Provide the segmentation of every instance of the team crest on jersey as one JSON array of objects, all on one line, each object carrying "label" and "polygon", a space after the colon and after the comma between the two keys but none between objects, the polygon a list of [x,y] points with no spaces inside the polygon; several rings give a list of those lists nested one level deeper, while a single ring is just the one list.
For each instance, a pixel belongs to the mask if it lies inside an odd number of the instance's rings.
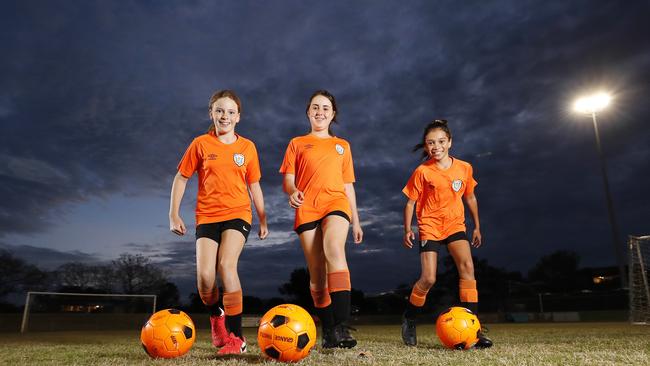
[{"label": "team crest on jersey", "polygon": [[242,154],[237,153],[233,155],[233,158],[236,165],[240,167],[244,164],[245,160],[245,158],[243,154]]},{"label": "team crest on jersey", "polygon": [[340,144],[336,144],[335,147],[336,150],[339,155],[343,155],[344,153],[344,149]]},{"label": "team crest on jersey", "polygon": [[462,187],[462,180],[454,180],[452,183],[452,189],[456,192],[460,191],[460,190]]}]

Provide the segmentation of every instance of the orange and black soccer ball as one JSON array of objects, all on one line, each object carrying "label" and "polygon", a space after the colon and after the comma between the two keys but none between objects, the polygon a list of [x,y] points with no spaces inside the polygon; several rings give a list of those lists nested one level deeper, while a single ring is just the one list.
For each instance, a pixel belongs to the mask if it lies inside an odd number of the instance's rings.
[{"label": "orange and black soccer ball", "polygon": [[478,340],[477,335],[481,328],[479,321],[476,315],[468,309],[461,307],[452,307],[439,315],[436,324],[436,329],[437,335],[443,345],[448,348],[463,350],[469,349],[475,345]]},{"label": "orange and black soccer ball", "polygon": [[264,355],[275,360],[286,362],[296,362],[306,357],[315,344],[317,335],[315,324],[311,316],[306,310],[299,306],[292,304],[282,304],[271,309],[261,318],[258,330],[258,344],[261,350]]},{"label": "orange and black soccer ball", "polygon": [[151,358],[172,358],[181,356],[189,351],[195,340],[195,327],[193,322],[189,316],[182,311],[174,309],[166,309],[154,313],[148,320],[142,328],[140,338],[145,351]]}]

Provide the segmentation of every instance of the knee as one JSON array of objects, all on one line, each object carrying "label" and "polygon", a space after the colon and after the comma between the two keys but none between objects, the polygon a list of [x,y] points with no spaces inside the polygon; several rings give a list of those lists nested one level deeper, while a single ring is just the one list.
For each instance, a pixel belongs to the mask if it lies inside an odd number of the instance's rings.
[{"label": "knee", "polygon": [[218,263],[218,268],[219,272],[222,276],[226,276],[230,273],[232,273],[237,271],[237,261],[233,260],[225,259],[220,259]]},{"label": "knee", "polygon": [[429,290],[434,285],[436,281],[436,277],[435,274],[423,274],[420,279],[420,286],[424,289]]},{"label": "knee", "polygon": [[474,268],[472,260],[465,260],[460,263],[459,264],[458,271],[461,278],[470,279],[474,279]]},{"label": "knee", "polygon": [[197,288],[202,289],[209,290],[213,288],[216,280],[215,276],[215,272],[212,270],[201,270],[197,269]]}]

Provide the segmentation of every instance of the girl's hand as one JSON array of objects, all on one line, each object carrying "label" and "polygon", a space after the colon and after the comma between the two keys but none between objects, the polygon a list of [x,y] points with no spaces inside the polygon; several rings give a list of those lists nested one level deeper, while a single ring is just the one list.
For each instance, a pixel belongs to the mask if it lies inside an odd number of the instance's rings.
[{"label": "girl's hand", "polygon": [[180,236],[183,236],[186,232],[186,228],[184,223],[180,216],[176,215],[177,216],[170,216],[169,221],[170,219],[170,231]]},{"label": "girl's hand", "polygon": [[298,190],[297,190],[289,196],[289,203],[292,208],[296,209],[302,205],[304,200],[304,193]]},{"label": "girl's hand", "polygon": [[362,242],[363,236],[363,232],[361,227],[359,223],[353,225],[353,232],[352,230],[354,242],[355,244],[359,244]]},{"label": "girl's hand", "polygon": [[267,223],[265,222],[261,223],[260,222],[260,226],[259,230],[258,235],[261,240],[263,240],[267,237],[269,233]]},{"label": "girl's hand", "polygon": [[404,237],[403,244],[406,248],[411,249],[413,246],[413,242],[411,241],[415,240],[415,234],[410,230],[404,234]]},{"label": "girl's hand", "polygon": [[480,231],[480,229],[476,228],[473,231],[471,245],[476,248],[478,248],[481,246],[482,242],[482,237]]}]

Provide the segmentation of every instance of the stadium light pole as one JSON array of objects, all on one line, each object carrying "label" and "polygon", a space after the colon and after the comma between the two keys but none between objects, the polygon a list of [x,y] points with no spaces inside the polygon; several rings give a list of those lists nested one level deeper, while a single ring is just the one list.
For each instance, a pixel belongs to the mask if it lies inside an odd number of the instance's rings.
[{"label": "stadium light pole", "polygon": [[606,164],[602,151],[597,121],[597,113],[605,109],[609,104],[611,100],[611,95],[601,92],[588,96],[582,97],[576,100],[574,106],[574,110],[583,114],[590,115],[592,119],[595,133],[595,140],[601,168],[607,204],[609,220],[612,230],[612,241],[614,246],[622,287],[627,289],[627,278],[624,270],[622,246],[619,243],[619,231],[615,216],[608,180]]}]

